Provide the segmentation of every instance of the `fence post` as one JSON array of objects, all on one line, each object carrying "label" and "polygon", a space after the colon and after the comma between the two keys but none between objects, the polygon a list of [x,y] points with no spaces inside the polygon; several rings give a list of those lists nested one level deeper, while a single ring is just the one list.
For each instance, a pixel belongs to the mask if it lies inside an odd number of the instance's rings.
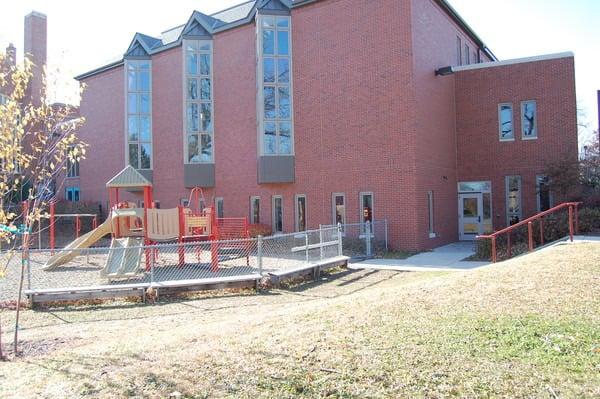
[{"label": "fence post", "polygon": [[262,256],[263,246],[263,237],[262,235],[258,235],[257,240],[257,249],[258,267],[258,271],[261,276],[262,276],[263,262]]},{"label": "fence post", "polygon": [[309,260],[309,239],[308,232],[305,232],[305,252],[306,262],[307,264],[310,263]]},{"label": "fence post", "polygon": [[573,242],[574,231],[573,218],[573,207],[571,206],[570,205],[568,209],[569,215],[569,231],[570,241]]},{"label": "fence post", "polygon": [[338,229],[337,231],[338,249],[338,256],[343,256],[342,236],[342,224],[340,223],[337,224]]},{"label": "fence post", "polygon": [[530,252],[534,250],[533,238],[532,223],[533,222],[529,221],[527,227],[528,225],[528,247]]},{"label": "fence post", "polygon": [[387,217],[384,221],[384,225],[385,243],[385,249],[387,253],[388,251],[388,221]]},{"label": "fence post", "polygon": [[365,230],[366,250],[366,254],[367,258],[372,256],[371,239],[371,222],[367,221],[365,226]]},{"label": "fence post", "polygon": [[322,226],[323,225],[319,224],[319,234],[320,252],[320,260],[323,260],[324,256],[323,241],[323,231]]}]

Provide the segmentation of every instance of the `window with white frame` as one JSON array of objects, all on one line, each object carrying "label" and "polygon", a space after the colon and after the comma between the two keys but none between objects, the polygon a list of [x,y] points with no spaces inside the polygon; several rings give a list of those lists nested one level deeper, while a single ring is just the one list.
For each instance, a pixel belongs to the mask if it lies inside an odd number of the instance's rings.
[{"label": "window with white frame", "polygon": [[296,195],[295,200],[296,204],[295,211],[295,223],[296,231],[300,232],[301,231],[306,231],[307,226],[306,219],[306,195]]},{"label": "window with white frame", "polygon": [[536,139],[538,135],[537,128],[537,108],[536,101],[525,101],[521,103],[521,116],[522,138],[525,139]]},{"label": "window with white frame", "polygon": [[465,44],[464,49],[465,61],[465,65],[469,65],[471,63],[470,56],[470,49],[468,45],[469,44]]},{"label": "window with white frame", "polygon": [[72,178],[79,177],[79,161],[77,157],[77,155],[71,153],[75,147],[71,146],[68,151],[67,156],[66,164],[67,170],[67,176],[68,178]]},{"label": "window with white frame", "polygon": [[250,197],[250,223],[253,224],[259,224],[260,222],[260,197],[256,196],[252,196],[254,197]]},{"label": "window with white frame", "polygon": [[259,110],[261,155],[288,155],[293,154],[294,135],[293,130],[292,79],[291,56],[291,18],[286,16],[263,16],[259,16],[258,25],[260,30],[258,51],[259,55],[259,80],[261,84],[259,94]]},{"label": "window with white frame", "polygon": [[500,141],[514,141],[513,116],[513,108],[511,103],[503,103],[498,105],[499,131],[499,137]]},{"label": "window with white frame", "polygon": [[553,196],[550,190],[550,182],[548,177],[543,175],[537,175],[536,178],[536,189],[537,207],[537,211],[540,212],[546,211],[554,206],[553,201]]},{"label": "window with white frame", "polygon": [[512,225],[519,222],[522,217],[522,208],[521,203],[522,199],[522,184],[520,176],[506,176],[505,180],[506,198],[507,225]]},{"label": "window with white frame", "polygon": [[457,60],[457,65],[460,66],[462,65],[462,42],[460,37],[458,35],[456,39],[457,43],[457,52],[456,57],[457,55],[456,62]]},{"label": "window with white frame", "polygon": [[345,194],[341,193],[332,193],[332,207],[333,223],[337,225],[337,224],[341,224],[342,226],[346,224],[346,219]]},{"label": "window with white frame", "polygon": [[276,195],[272,197],[272,229],[273,233],[283,233],[283,199],[281,195]]},{"label": "window with white frame", "polygon": [[215,198],[215,203],[216,213],[218,218],[224,218],[224,200],[222,197],[219,197]]},{"label": "window with white frame", "polygon": [[[361,223],[361,228],[364,233],[366,226],[367,221],[372,224],[374,219],[373,214],[373,193],[369,192],[360,193],[360,211],[361,213],[360,217]],[[373,227],[371,224],[371,231],[373,231]]]},{"label": "window with white frame", "polygon": [[185,80],[186,126],[185,163],[214,163],[213,137],[214,133],[213,102],[212,55],[213,47],[211,41],[203,40],[184,40],[185,55]]},{"label": "window with white frame", "polygon": [[80,199],[80,189],[77,187],[67,187],[65,190],[65,198],[67,201],[74,202],[78,202]]},{"label": "window with white frame", "polygon": [[427,194],[428,219],[428,230],[429,236],[430,238],[434,238],[436,236],[434,226],[434,198],[433,191],[428,191]]},{"label": "window with white frame", "polygon": [[151,83],[151,60],[126,60],[127,102],[127,140],[128,144],[127,153],[127,159],[129,164],[137,169],[152,169],[152,122],[151,114],[152,106]]}]

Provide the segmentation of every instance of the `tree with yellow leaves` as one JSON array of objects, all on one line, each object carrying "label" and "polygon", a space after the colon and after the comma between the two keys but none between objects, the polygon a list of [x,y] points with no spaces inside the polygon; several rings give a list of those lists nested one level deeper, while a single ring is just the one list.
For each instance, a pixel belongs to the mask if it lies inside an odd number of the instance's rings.
[{"label": "tree with yellow leaves", "polygon": [[[4,259],[11,259],[10,253],[22,255],[14,337],[14,354],[18,355],[18,327],[24,276],[30,241],[30,231],[45,215],[49,200],[53,198],[57,183],[66,170],[68,162],[77,162],[85,156],[86,145],[77,138],[77,130],[84,122],[83,118],[74,118],[74,108],[70,106],[46,104],[45,88],[39,93],[29,93],[28,87],[32,74],[32,64],[26,58],[23,65],[17,65],[0,52],[0,241],[3,249],[8,248],[8,255]],[[9,262],[0,265],[0,279],[4,274],[9,266]],[[2,346],[0,341],[0,358],[2,358]]]}]

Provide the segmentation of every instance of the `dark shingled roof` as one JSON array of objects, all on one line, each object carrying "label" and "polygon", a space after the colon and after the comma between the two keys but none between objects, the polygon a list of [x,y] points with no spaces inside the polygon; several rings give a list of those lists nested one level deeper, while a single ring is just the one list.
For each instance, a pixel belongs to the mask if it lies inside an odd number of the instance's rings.
[{"label": "dark shingled roof", "polygon": [[[139,39],[149,51],[150,55],[172,48],[180,44],[182,35],[186,27],[194,20],[198,20],[205,30],[212,34],[236,27],[243,24],[252,22],[257,9],[267,8],[275,2],[280,7],[295,8],[323,0],[251,0],[210,15],[194,11],[187,23],[162,32],[160,38],[152,37],[141,33],[137,33],[126,54],[135,46]],[[450,16],[477,44],[482,50],[494,60],[498,60],[495,56],[446,0],[435,0]],[[119,66],[123,63],[123,59],[98,68],[75,77],[75,79],[80,80]]]}]

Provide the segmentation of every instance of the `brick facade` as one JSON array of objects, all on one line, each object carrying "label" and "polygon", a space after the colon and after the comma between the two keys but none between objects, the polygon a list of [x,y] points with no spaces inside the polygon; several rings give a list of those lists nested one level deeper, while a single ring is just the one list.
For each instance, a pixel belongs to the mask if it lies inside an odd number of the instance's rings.
[{"label": "brick facade", "polygon": [[[204,190],[207,198],[224,197],[224,216],[248,216],[250,196],[261,196],[261,222],[271,224],[271,196],[283,195],[284,231],[294,231],[294,196],[303,193],[307,198],[307,223],[309,228],[332,222],[332,193],[345,193],[347,222],[357,222],[360,218],[359,193],[373,192],[375,219],[389,219],[391,247],[407,249],[426,249],[458,240],[457,181],[471,176],[461,162],[469,160],[461,146],[474,132],[470,126],[463,126],[462,118],[469,117],[487,91],[483,81],[494,81],[497,68],[457,73],[453,76],[435,76],[434,70],[456,63],[456,35],[474,51],[478,48],[473,38],[434,1],[382,0],[376,2],[361,0],[322,0],[292,9],[293,87],[295,146],[295,182],[287,184],[258,184],[257,168],[256,27],[253,22],[213,34],[215,187]],[[80,177],[64,183],[81,186],[81,199],[107,201],[105,183],[125,165],[125,90],[123,65],[117,65],[81,78],[87,85],[81,104],[81,113],[88,121],[81,131],[81,138],[91,146],[87,159],[82,162]],[[183,57],[180,45],[152,56],[154,195],[163,208],[176,206],[190,192],[183,185]],[[552,84],[570,89],[574,79],[572,75],[555,78],[548,74],[529,83],[533,87],[544,85],[548,90],[538,93],[549,101],[539,103],[539,116],[558,112],[564,117],[566,127],[575,116],[575,106],[569,101],[556,102]],[[428,216],[426,194],[434,190],[436,237],[430,239],[427,228]],[[550,120],[551,127],[540,127],[540,140],[532,146],[564,141]],[[491,133],[490,140],[497,139],[497,104],[482,122]],[[554,70],[568,75],[571,61],[549,61]],[[503,174],[503,168],[490,168],[489,160],[482,158],[477,170]],[[470,83],[469,75],[484,76],[481,83]],[[571,136],[566,141],[565,152],[570,150]],[[546,156],[553,157],[552,151],[540,151]],[[486,155],[476,148],[478,156]]]}]

